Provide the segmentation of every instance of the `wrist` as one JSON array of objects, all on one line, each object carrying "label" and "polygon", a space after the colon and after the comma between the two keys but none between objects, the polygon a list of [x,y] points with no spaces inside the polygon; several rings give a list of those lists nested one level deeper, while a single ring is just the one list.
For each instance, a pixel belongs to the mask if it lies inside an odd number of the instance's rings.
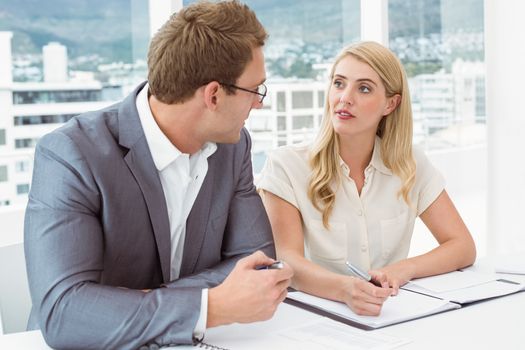
[{"label": "wrist", "polygon": [[224,306],[224,302],[228,300],[225,296],[222,295],[221,284],[219,286],[209,289],[208,294],[208,302],[207,319],[206,328],[209,328],[232,323],[232,321],[228,317],[227,307]]},{"label": "wrist", "polygon": [[348,296],[352,294],[351,293],[353,288],[354,277],[345,275],[341,275],[337,284],[339,287],[337,290],[337,296],[336,294],[337,301],[341,302],[346,303]]}]

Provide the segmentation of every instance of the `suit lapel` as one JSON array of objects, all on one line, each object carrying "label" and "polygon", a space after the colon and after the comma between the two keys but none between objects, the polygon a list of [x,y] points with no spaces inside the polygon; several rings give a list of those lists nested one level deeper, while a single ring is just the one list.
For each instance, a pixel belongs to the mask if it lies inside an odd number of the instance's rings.
[{"label": "suit lapel", "polygon": [[206,232],[207,225],[209,222],[210,209],[211,207],[215,173],[215,165],[219,151],[218,149],[215,153],[208,158],[208,170],[206,176],[186,222],[186,233],[183,252],[183,256],[180,273],[181,277],[186,276],[193,273],[199,256],[201,252]]},{"label": "suit lapel", "polygon": [[161,183],[146,140],[138,114],[135,101],[138,93],[145,84],[142,84],[120,104],[118,119],[119,135],[119,144],[129,149],[124,159],[129,168],[136,180],[144,197],[150,218],[154,233],[163,277],[165,283],[170,280],[170,262],[171,242],[168,217],[165,199]]}]

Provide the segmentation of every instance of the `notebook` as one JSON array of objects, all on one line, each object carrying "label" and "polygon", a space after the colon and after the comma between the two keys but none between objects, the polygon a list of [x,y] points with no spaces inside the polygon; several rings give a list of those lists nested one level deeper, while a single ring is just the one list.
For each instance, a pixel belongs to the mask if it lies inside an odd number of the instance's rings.
[{"label": "notebook", "polygon": [[410,282],[401,288],[397,296],[390,297],[384,302],[380,316],[363,316],[355,314],[346,304],[317,297],[301,292],[290,292],[287,297],[286,302],[293,305],[362,329],[371,330],[460,308],[464,305],[475,302],[511,294],[525,290],[525,285],[513,281],[500,279],[496,275],[467,271],[455,271],[446,274],[419,279]]},{"label": "notebook", "polygon": [[346,304],[321,298],[298,291],[289,293],[285,302],[308,310],[358,328],[368,330],[376,329],[395,324],[450,310],[456,309],[462,307],[458,304],[452,303],[448,301],[424,295],[414,292],[400,289],[398,295],[388,298],[383,305],[380,316],[366,316],[358,315],[351,310]]}]

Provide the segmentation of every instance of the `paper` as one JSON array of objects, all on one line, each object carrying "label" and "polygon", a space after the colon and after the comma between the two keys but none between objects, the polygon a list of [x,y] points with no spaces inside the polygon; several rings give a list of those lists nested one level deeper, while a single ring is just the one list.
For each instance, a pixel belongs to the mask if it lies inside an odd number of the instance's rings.
[{"label": "paper", "polygon": [[499,279],[496,275],[479,273],[468,271],[454,271],[449,273],[428,277],[416,279],[409,282],[408,285],[414,284],[429,291],[436,293],[441,293],[449,291],[458,290],[482,284]]},{"label": "paper", "polygon": [[521,274],[525,274],[525,251],[524,253],[519,254],[500,256],[495,257],[494,261],[495,271],[499,273]]},{"label": "paper", "polygon": [[287,297],[347,319],[372,328],[378,328],[393,324],[460,307],[460,305],[454,304],[447,301],[400,289],[398,295],[388,298],[383,305],[381,312],[379,316],[363,316],[355,314],[346,304],[321,298],[300,292],[290,292]]},{"label": "paper", "polygon": [[393,349],[410,342],[409,340],[392,336],[378,331],[369,332],[354,328],[326,318],[323,318],[307,324],[285,330],[277,333],[277,335],[285,339],[289,349],[316,350],[328,349],[339,350],[359,350],[363,349],[376,350],[382,350]]},{"label": "paper", "polygon": [[464,304],[482,300],[506,295],[525,290],[525,285],[511,281],[499,280],[497,276],[483,273],[468,271],[457,271],[449,273],[415,280],[408,283],[401,288],[425,294],[450,301],[455,303]]}]

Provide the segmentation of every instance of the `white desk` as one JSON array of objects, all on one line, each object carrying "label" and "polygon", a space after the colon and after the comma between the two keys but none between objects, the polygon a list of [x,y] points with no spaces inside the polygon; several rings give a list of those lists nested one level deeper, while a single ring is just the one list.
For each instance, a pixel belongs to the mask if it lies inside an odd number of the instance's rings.
[{"label": "white desk", "polygon": [[[490,349],[523,349],[525,342],[523,323],[525,318],[525,292],[478,303],[455,310],[383,328],[373,332],[379,332],[411,340],[409,344],[404,345],[399,349],[475,349],[479,350]],[[280,344],[271,343],[265,335],[297,325],[304,324],[319,318],[320,316],[286,304],[282,304],[272,319],[268,321],[243,325],[239,324],[214,328],[207,331],[206,340],[212,343],[223,343],[226,339],[231,349],[281,349]],[[0,349],[49,349],[45,344],[39,331],[34,331],[0,336]],[[505,277],[521,282],[525,282],[525,275],[504,275]],[[487,266],[477,265],[472,269],[490,271]],[[190,347],[177,347],[176,349],[187,349]]]}]

